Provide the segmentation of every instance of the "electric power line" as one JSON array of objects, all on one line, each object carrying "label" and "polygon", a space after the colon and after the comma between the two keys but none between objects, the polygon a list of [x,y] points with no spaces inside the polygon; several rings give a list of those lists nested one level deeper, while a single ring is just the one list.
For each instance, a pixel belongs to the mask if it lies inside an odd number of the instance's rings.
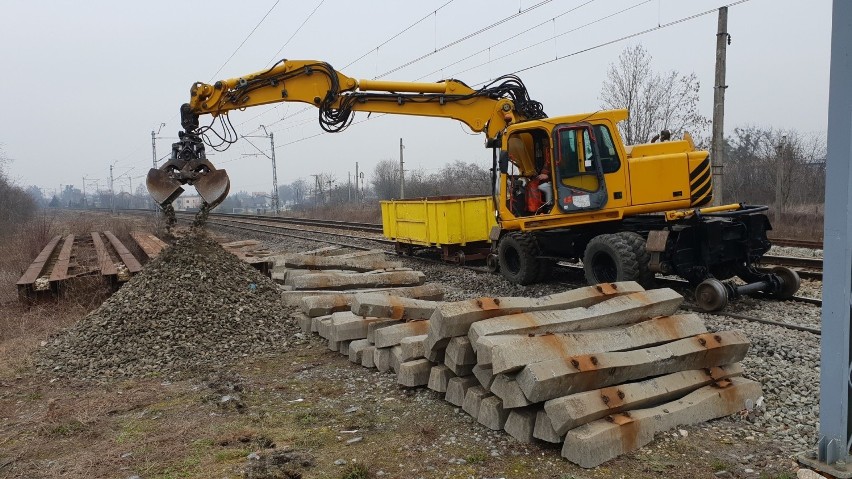
[{"label": "electric power line", "polygon": [[276,0],[272,6],[254,27],[247,36],[227,59],[211,77],[211,80],[208,82],[212,82],[215,78],[221,71],[230,61],[248,40],[278,4],[281,0]]},{"label": "electric power line", "polygon": [[[655,31],[672,26],[701,17],[705,15],[717,12],[719,7],[712,9],[675,20],[667,23],[638,32],[620,37],[594,46],[583,49],[536,64],[511,72],[511,74],[515,74],[542,66],[583,53],[649,33]],[[745,3],[751,0],[738,0],[738,1],[725,5],[726,7],[730,7]]]},{"label": "electric power line", "polygon": [[[402,35],[414,27],[436,14],[442,9],[450,4],[455,0],[450,0],[439,7],[425,15],[385,40],[375,47],[368,50],[363,54],[342,67],[344,69],[356,63]],[[292,117],[313,109],[313,107],[306,107],[289,115],[285,115],[280,119],[266,126],[270,126]],[[280,107],[280,104],[271,107],[237,125],[239,126],[248,122]],[[259,127],[250,132],[251,133],[259,130]]]},{"label": "electric power line", "polygon": [[[515,74],[530,70],[552,63],[606,46],[643,35],[701,17],[716,12],[718,7],[681,18],[676,20],[624,36],[586,48],[582,49],[542,62],[519,69],[508,74]],[[297,143],[326,134],[328,133],[324,131],[288,142],[281,146],[285,146]],[[732,7],[745,3],[751,0],[739,0],[723,6]],[[604,18],[608,18],[648,2],[644,1],[622,11],[612,14]],[[573,31],[603,20],[599,19],[571,30]],[[494,59],[492,61],[501,59],[517,53],[517,51]],[[370,119],[368,116],[366,119],[353,122],[352,125],[358,124]],[[473,85],[476,86],[487,83],[490,80],[486,80]],[[534,46],[553,40],[551,38],[533,45]],[[381,114],[374,117],[378,118],[387,114]]]},{"label": "electric power line", "polygon": [[[551,37],[516,50],[485,62],[454,73],[453,76],[465,73],[493,62],[493,61],[503,59],[537,46],[547,43],[558,38],[585,28],[600,22],[621,14],[648,3],[653,0],[645,0],[631,6],[579,26],[564,32],[556,34]],[[554,59],[559,59],[558,54]]]},{"label": "electric power line", "polygon": [[289,43],[309,20],[324,2],[326,0],[320,0],[320,1],[310,14],[306,18],[287,40],[282,46],[273,56],[267,63],[267,65],[272,62],[276,60],[279,54]]},{"label": "electric power line", "polygon": [[504,23],[527,13],[539,7],[551,2],[553,0],[544,0],[532,6],[499,20],[496,22],[464,36],[430,52],[420,56],[388,71],[374,78],[379,79],[431,56],[452,46],[456,45],[480,34]]}]

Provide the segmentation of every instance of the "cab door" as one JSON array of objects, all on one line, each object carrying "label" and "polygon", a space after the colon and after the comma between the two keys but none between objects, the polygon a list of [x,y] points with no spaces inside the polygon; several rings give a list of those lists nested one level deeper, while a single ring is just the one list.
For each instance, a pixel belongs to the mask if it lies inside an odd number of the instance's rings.
[{"label": "cab door", "polygon": [[587,123],[560,125],[553,129],[554,159],[554,183],[557,206],[564,213],[602,209],[607,203],[608,199],[607,187],[601,162],[601,155],[597,144],[593,126]]}]

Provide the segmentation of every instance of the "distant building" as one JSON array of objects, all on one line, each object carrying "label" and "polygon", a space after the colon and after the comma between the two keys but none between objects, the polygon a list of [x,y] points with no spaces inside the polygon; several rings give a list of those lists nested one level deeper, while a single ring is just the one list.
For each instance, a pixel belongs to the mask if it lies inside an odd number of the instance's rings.
[{"label": "distant building", "polygon": [[198,210],[202,207],[203,199],[199,196],[179,196],[173,203],[174,209],[177,211],[185,211]]}]

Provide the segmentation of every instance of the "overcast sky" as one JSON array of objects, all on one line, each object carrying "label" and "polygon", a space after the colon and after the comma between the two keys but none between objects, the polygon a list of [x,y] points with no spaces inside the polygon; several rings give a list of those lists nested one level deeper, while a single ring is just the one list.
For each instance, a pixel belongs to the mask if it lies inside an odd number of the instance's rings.
[{"label": "overcast sky", "polygon": [[[5,107],[0,115],[0,145],[13,160],[7,173],[20,185],[38,185],[50,193],[61,184],[81,187],[84,175],[106,185],[110,164],[115,164],[115,174],[131,176],[135,189],[152,165],[151,132],[165,122],[157,141],[157,156],[167,155],[179,129],[178,112],[193,82],[235,77],[260,70],[277,58],[323,60],[354,78],[373,78],[428,53],[441,50],[382,79],[431,81],[452,77],[473,84],[731,3],[717,0],[555,0],[538,5],[540,0],[445,0],[351,2],[342,0],[264,1],[60,1],[0,0],[0,81]],[[748,124],[821,133],[826,130],[831,18],[830,1],[752,0],[730,8],[725,131]],[[279,185],[317,173],[331,173],[344,185],[357,160],[368,179],[377,161],[398,158],[399,138],[404,137],[406,168],[433,171],[453,160],[471,161],[490,167],[490,153],[483,146],[484,136],[472,134],[454,120],[378,115],[341,133],[318,135],[317,110],[292,103],[233,112],[231,118],[240,135],[257,134],[262,123],[275,133]],[[713,13],[519,73],[533,98],[542,102],[550,117],[597,110],[600,105],[600,89],[608,67],[626,46],[641,42],[653,57],[652,69],[697,74],[701,84],[701,113],[711,118],[717,14]],[[248,144],[245,139],[209,159],[229,172],[233,191],[271,191],[271,163]],[[441,47],[519,12],[528,11],[445,49]],[[426,19],[378,49],[379,45],[427,15]],[[254,138],[253,142],[268,152],[268,140]],[[226,61],[257,25],[256,30],[225,65]],[[624,13],[590,23],[633,6]]]}]

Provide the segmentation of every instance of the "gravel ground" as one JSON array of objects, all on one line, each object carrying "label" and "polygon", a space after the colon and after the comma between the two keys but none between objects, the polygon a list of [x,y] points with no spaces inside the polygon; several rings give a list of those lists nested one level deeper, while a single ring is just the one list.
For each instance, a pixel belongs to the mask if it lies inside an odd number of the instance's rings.
[{"label": "gravel ground", "polygon": [[815,249],[795,247],[772,246],[767,254],[781,256],[790,256],[808,258],[823,258],[823,249]]},{"label": "gravel ground", "polygon": [[286,350],[286,340],[296,327],[280,319],[289,315],[290,309],[282,303],[277,285],[203,235],[191,235],[183,238],[153,261],[98,308],[70,329],[50,339],[36,355],[36,367],[50,375],[80,379],[105,380],[115,378],[158,376],[170,377],[181,372],[201,373],[226,366],[236,358]]},{"label": "gravel ground", "polygon": [[[751,457],[737,458],[740,470],[764,466],[813,448],[816,443],[816,427],[818,416],[820,343],[817,335],[718,315],[700,314],[711,330],[742,329],[752,341],[752,347],[743,363],[747,377],[760,381],[764,389],[764,399],[761,406],[748,416],[728,418],[697,426],[696,431],[712,434],[724,441],[761,441],[767,445],[764,451]],[[557,270],[553,281],[547,284],[524,286],[510,284],[497,275],[490,275],[409,258],[401,257],[405,265],[424,272],[428,281],[436,281],[445,288],[447,300],[458,300],[486,295],[501,296],[540,296],[584,285],[581,272],[564,269]],[[820,326],[820,309],[812,305],[790,301],[784,302],[751,298],[745,298],[729,305],[729,312],[810,326]],[[315,248],[316,244],[293,239],[283,239],[262,235],[272,249],[295,251]],[[818,297],[822,286],[819,282],[804,281],[800,294]],[[377,243],[362,241],[363,246],[382,248]]]}]

